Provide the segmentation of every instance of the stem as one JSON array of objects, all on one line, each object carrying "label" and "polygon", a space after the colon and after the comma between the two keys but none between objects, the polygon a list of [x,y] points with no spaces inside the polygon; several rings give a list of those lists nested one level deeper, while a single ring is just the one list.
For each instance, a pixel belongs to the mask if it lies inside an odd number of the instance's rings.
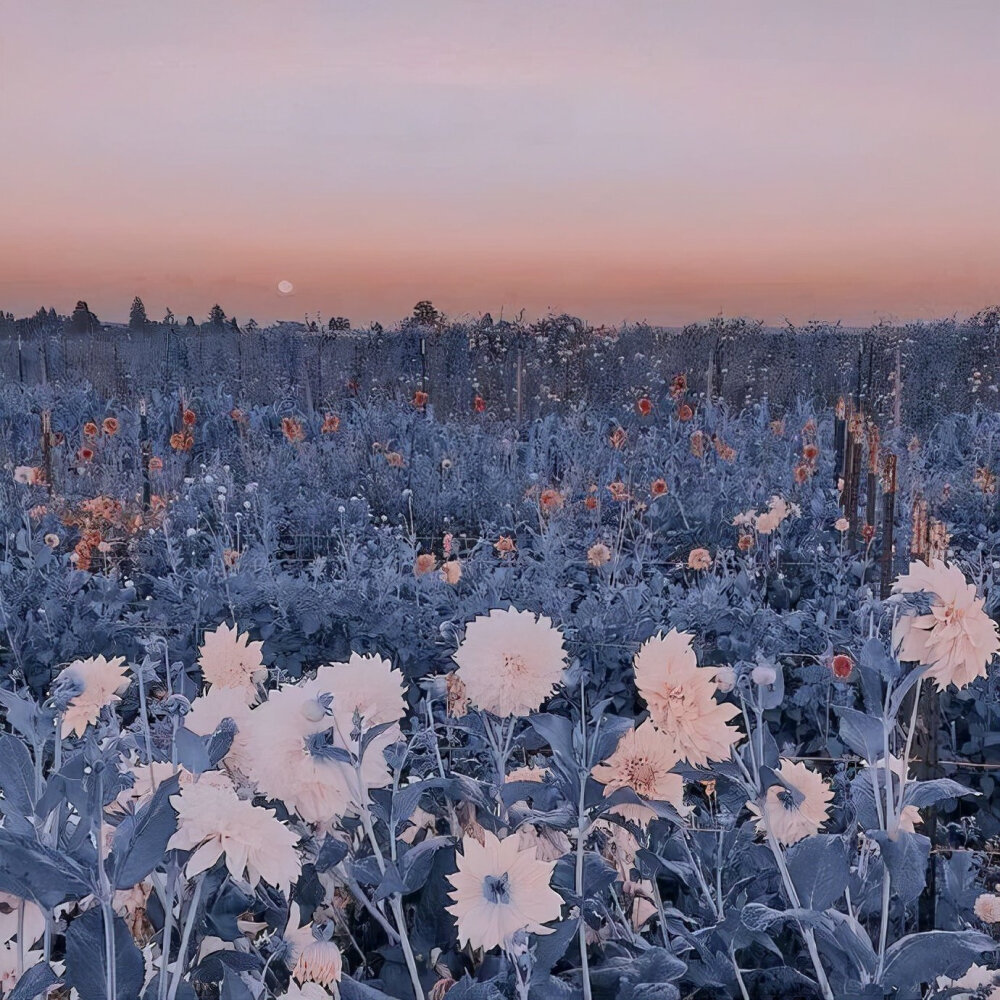
[{"label": "stem", "polygon": [[901,817],[904,806],[904,798],[908,772],[909,762],[921,694],[922,676],[916,683],[909,727],[906,738],[902,762],[902,771],[900,777],[899,802],[898,814]]},{"label": "stem", "polygon": [[[813,930],[799,923],[799,928],[805,941],[824,1000],[835,1000],[832,990],[820,960]],[[801,903],[787,867],[781,848],[771,831],[767,829],[767,840],[772,853],[775,858],[786,892],[795,909],[801,908]]]},{"label": "stem", "polygon": [[107,997],[111,1000],[116,1000],[117,996],[116,967],[116,949],[114,919],[114,913],[110,901],[102,899],[101,903],[105,940],[106,982]]},{"label": "stem", "polygon": [[177,872],[176,858],[169,865],[166,886],[166,897],[164,901],[165,918],[161,946],[161,965],[158,983],[158,1000],[166,1000],[167,994],[168,974],[173,931],[173,922],[174,916],[173,909]]},{"label": "stem", "polygon": [[883,874],[879,939],[877,972],[876,973],[876,982],[880,982],[883,974],[887,939],[891,893],[891,879],[883,858]]},{"label": "stem", "polygon": [[585,823],[585,795],[587,775],[585,771],[581,778],[578,806],[578,821],[575,875],[575,891],[580,903],[578,937],[584,1000],[592,1000],[592,990],[590,980],[586,938],[586,922],[584,916],[583,878],[584,872],[585,834],[588,824]]},{"label": "stem", "polygon": [[193,894],[188,906],[188,911],[186,915],[178,955],[178,963],[171,982],[167,1000],[175,1000],[183,975],[187,952],[197,913],[205,877],[204,872],[197,877]]}]

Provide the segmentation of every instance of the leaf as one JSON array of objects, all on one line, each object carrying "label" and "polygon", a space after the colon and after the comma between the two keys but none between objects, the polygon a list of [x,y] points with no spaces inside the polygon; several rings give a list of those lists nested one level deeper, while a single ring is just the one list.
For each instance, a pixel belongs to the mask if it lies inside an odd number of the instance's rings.
[{"label": "leaf", "polygon": [[84,898],[93,891],[89,873],[74,859],[65,853],[39,844],[25,836],[13,834],[0,828],[0,889],[34,901],[44,908],[50,909],[68,900]]},{"label": "leaf", "polygon": [[913,833],[899,832],[894,840],[885,831],[870,831],[869,836],[879,844],[883,862],[890,875],[891,883],[891,891],[894,898],[904,903],[909,903],[916,899],[923,890],[926,883],[927,866],[930,852],[930,841],[926,836]]},{"label": "leaf", "polygon": [[789,849],[787,855],[787,866],[800,901],[803,908],[821,911],[830,907],[843,895],[848,883],[849,873],[847,850],[842,838],[832,835],[817,835],[806,838]]},{"label": "leaf", "polygon": [[976,931],[930,931],[909,935],[891,945],[887,950],[881,985],[890,989],[905,990],[912,989],[922,983],[933,982],[940,976],[954,978],[964,975],[977,957],[996,948],[996,943],[991,937]]},{"label": "leaf", "polygon": [[450,839],[446,837],[433,837],[424,840],[409,849],[401,859],[399,867],[405,893],[412,893],[423,887],[430,874],[436,852],[449,845]]},{"label": "leaf", "polygon": [[5,801],[5,813],[7,804],[17,808],[23,816],[29,816],[33,808],[35,793],[35,780],[33,763],[28,749],[20,739],[8,733],[0,733],[0,791]]},{"label": "leaf", "polygon": [[574,733],[575,729],[570,719],[546,713],[540,713],[529,718],[530,724],[548,744],[554,752],[555,758],[554,763],[558,764],[564,772],[571,770],[576,757],[574,745]]},{"label": "leaf", "polygon": [[178,761],[189,771],[196,775],[210,769],[212,765],[206,746],[204,738],[181,726],[175,734],[174,742],[177,752]]},{"label": "leaf", "polygon": [[[65,983],[88,1000],[109,1000],[106,987],[105,929],[101,909],[95,908],[83,913],[71,922],[66,933]],[[111,1000],[134,1000],[141,992],[144,980],[144,960],[122,918],[115,916],[112,922],[115,948],[116,996]]]},{"label": "leaf", "polygon": [[227,968],[224,972],[222,987],[219,1000],[253,1000],[253,996],[247,986],[237,972]]},{"label": "leaf", "polygon": [[177,794],[179,787],[179,775],[174,775],[160,783],[150,801],[134,815],[127,815],[116,829],[112,845],[111,862],[115,889],[130,888],[140,882],[155,869],[162,860],[167,850],[167,844],[177,828],[177,815],[169,801],[170,796]]},{"label": "leaf", "polygon": [[945,778],[926,781],[920,781],[908,782],[904,792],[904,805],[910,805],[920,808],[932,805],[942,800],[981,794],[953,780]]},{"label": "leaf", "polygon": [[48,963],[39,963],[34,965],[25,972],[18,981],[16,987],[7,995],[7,1000],[35,1000],[40,996],[47,996],[52,987],[59,982],[59,978]]},{"label": "leaf", "polygon": [[423,794],[427,791],[441,788],[444,783],[444,779],[436,778],[429,778],[406,786],[402,788],[394,795],[392,803],[392,827],[391,834],[395,839],[401,824],[409,820],[416,808]]},{"label": "leaf", "polygon": [[837,708],[840,717],[839,735],[842,741],[856,753],[873,765],[884,753],[884,728],[882,719],[877,719],[851,708],[841,706]]},{"label": "leaf", "polygon": [[613,754],[625,734],[633,730],[635,725],[634,719],[629,716],[617,716],[605,713],[600,718],[596,737],[593,741],[592,759],[594,763],[599,763],[604,761]]},{"label": "leaf", "polygon": [[572,918],[560,922],[551,934],[536,936],[533,946],[534,960],[531,975],[532,985],[550,975],[552,969],[562,958],[577,935],[580,920]]}]

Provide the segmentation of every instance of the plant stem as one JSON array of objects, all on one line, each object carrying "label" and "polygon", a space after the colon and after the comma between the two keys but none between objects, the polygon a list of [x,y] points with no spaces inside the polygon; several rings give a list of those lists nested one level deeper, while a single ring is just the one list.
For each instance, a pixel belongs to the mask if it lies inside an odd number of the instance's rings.
[{"label": "plant stem", "polygon": [[197,877],[193,894],[188,906],[188,911],[186,915],[178,955],[178,963],[171,982],[167,1000],[175,1000],[184,972],[187,952],[197,913],[205,877],[204,872]]}]

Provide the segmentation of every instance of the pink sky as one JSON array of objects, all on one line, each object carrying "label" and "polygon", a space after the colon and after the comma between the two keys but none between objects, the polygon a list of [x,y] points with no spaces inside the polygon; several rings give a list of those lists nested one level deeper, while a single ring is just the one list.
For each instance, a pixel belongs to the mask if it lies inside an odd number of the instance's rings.
[{"label": "pink sky", "polygon": [[[397,319],[424,297],[450,314],[569,311],[599,322],[642,319],[671,325],[724,312],[767,320],[841,319],[849,323],[969,313],[1000,300],[1000,99],[995,77],[1000,5],[993,0],[838,2],[558,2],[547,0],[381,2],[178,0],[157,4],[120,0],[11,0],[0,17],[0,308],[26,315],[44,303],[67,313],[82,296],[103,319],[122,319],[137,293],[155,318],[166,310],[203,317],[215,300],[240,319],[345,314],[359,324]],[[294,295],[279,296],[278,281],[293,282]]]}]

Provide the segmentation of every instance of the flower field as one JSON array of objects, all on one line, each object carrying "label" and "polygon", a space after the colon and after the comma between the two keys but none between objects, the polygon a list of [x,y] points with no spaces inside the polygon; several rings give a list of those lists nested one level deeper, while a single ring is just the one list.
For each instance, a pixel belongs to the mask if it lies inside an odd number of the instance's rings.
[{"label": "flower field", "polygon": [[1000,711],[998,707],[1000,587],[1000,413],[942,413],[919,433],[866,418],[849,399],[734,410],[693,391],[679,372],[658,391],[623,391],[615,402],[517,421],[475,393],[466,412],[436,416],[433,387],[399,395],[345,391],[317,409],[245,403],[218,388],[152,393],[138,406],[81,389],[0,385],[0,998],[99,1000],[443,999],[1000,998]]}]

